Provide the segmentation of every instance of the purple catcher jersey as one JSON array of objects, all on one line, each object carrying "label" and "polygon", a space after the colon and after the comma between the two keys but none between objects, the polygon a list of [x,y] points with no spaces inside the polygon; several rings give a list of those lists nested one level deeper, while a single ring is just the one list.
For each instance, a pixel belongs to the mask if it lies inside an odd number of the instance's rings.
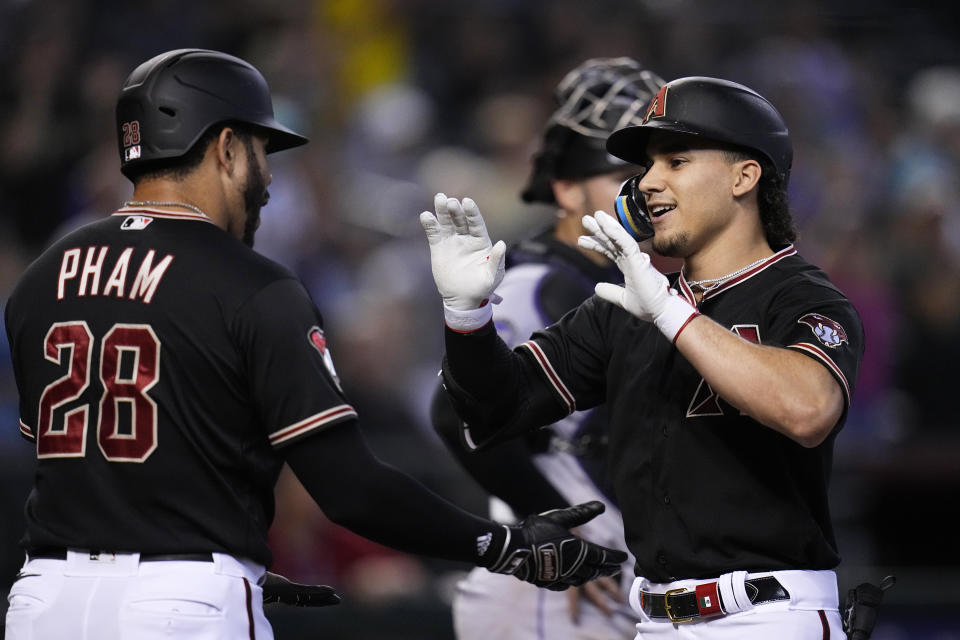
[{"label": "purple catcher jersey", "polygon": [[318,311],[300,282],[289,271],[250,249],[200,215],[145,209],[125,209],[63,237],[27,269],[7,305],[6,324],[20,397],[21,433],[36,444],[38,463],[35,487],[27,502],[25,548],[60,547],[151,553],[224,552],[270,565],[266,533],[273,516],[273,487],[283,461],[277,449],[333,424],[357,417],[339,387]]}]

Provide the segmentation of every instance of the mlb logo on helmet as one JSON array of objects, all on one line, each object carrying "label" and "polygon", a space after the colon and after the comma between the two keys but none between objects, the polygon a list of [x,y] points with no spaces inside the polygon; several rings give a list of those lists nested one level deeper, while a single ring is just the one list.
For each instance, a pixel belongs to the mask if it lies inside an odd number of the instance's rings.
[{"label": "mlb logo on helmet", "polygon": [[124,150],[124,156],[126,162],[131,160],[140,158],[141,154],[141,150],[140,145],[135,145]]},{"label": "mlb logo on helmet", "polygon": [[809,313],[799,319],[798,323],[805,324],[809,326],[820,342],[826,346],[832,348],[836,348],[848,341],[847,335],[843,327],[835,321],[825,316],[815,313]]}]

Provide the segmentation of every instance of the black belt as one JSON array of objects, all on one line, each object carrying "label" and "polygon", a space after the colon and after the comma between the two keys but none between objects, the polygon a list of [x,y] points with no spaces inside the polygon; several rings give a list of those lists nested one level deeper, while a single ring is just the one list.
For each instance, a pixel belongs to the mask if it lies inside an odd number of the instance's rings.
[{"label": "black belt", "polygon": [[[187,561],[214,562],[212,553],[154,553],[148,554],[140,553],[140,562],[171,561]],[[42,547],[27,551],[29,559],[50,559],[67,560],[67,548]],[[100,555],[110,555],[115,552],[108,552],[88,550],[73,550],[82,553],[89,554],[92,559]],[[128,552],[116,552],[120,553],[130,553]]]},{"label": "black belt", "polygon": [[[675,623],[689,622],[695,618],[722,614],[726,612],[716,582],[696,586],[696,590],[679,589],[671,590],[665,593],[653,593],[640,590],[640,600],[643,611],[651,618],[666,618]],[[773,575],[745,580],[745,588],[751,603],[756,605],[785,600],[789,600],[790,594]]]}]

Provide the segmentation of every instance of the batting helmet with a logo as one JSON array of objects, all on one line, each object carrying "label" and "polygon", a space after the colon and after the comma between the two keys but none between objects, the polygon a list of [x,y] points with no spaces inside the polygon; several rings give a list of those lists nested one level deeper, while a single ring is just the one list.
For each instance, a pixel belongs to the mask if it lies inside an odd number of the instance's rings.
[{"label": "batting helmet with a logo", "polygon": [[116,108],[116,119],[122,172],[129,177],[134,169],[152,162],[184,156],[210,126],[225,122],[247,123],[263,130],[268,135],[267,153],[273,152],[305,144],[307,139],[276,121],[268,85],[259,71],[245,60],[220,52],[202,49],[179,49],[163,53],[139,65],[127,78],[122,87]]},{"label": "batting helmet with a logo", "polygon": [[645,149],[650,133],[655,130],[668,131],[693,135],[758,152],[767,158],[787,183],[791,169],[793,150],[788,128],[779,111],[764,97],[744,85],[721,79],[706,77],[685,77],[670,82],[663,86],[650,103],[640,124],[619,130],[608,136],[606,147],[610,153],[626,161],[641,164],[645,163]]}]

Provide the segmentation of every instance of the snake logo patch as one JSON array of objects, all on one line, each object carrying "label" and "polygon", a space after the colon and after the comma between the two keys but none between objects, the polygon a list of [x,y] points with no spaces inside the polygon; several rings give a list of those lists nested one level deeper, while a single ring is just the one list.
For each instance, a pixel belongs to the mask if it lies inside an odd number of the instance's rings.
[{"label": "snake logo patch", "polygon": [[809,313],[799,319],[798,323],[808,325],[821,343],[830,348],[836,348],[849,341],[847,335],[843,327],[837,322],[825,316],[815,313]]},{"label": "snake logo patch", "polygon": [[337,374],[335,370],[330,352],[327,348],[325,335],[322,329],[314,325],[308,332],[308,339],[313,347],[321,354],[324,364],[331,376],[338,389],[342,393],[343,391]]}]

